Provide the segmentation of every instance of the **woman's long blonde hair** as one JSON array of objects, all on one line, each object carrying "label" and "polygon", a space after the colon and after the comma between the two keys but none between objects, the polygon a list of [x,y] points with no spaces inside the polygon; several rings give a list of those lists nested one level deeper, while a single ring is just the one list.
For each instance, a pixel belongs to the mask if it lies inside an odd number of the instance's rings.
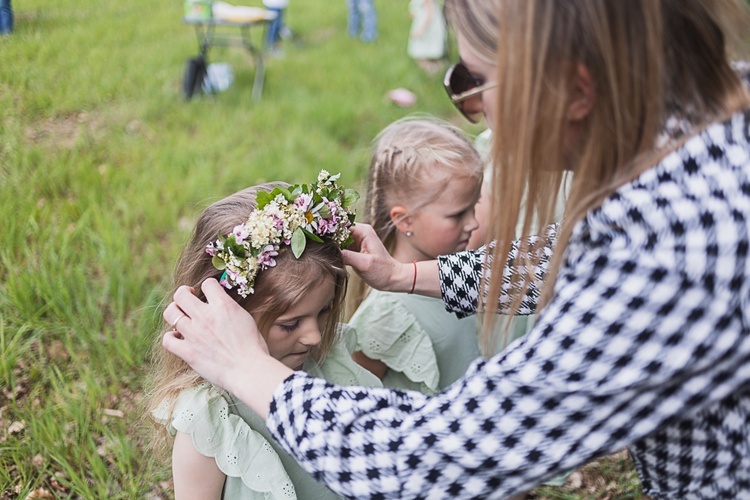
[{"label": "woman's long blonde hair", "polygon": [[[730,46],[740,40],[747,23],[746,5],[740,0],[492,0],[446,0],[446,15],[459,35],[468,43],[478,39],[470,31],[486,27],[470,20],[486,14],[487,9],[495,8],[498,96],[493,135],[493,215],[502,210],[504,218],[494,217],[490,236],[497,241],[489,268],[491,275],[502,276],[520,212],[523,193],[528,193],[522,231],[527,236],[532,226],[541,227],[553,222],[556,198],[565,169],[573,169],[574,176],[554,256],[544,284],[542,305],[548,302],[573,228],[588,212],[602,203],[614,190],[656,164],[669,150],[656,142],[671,116],[690,124],[683,137],[695,133],[707,124],[749,106],[748,93],[730,64]],[[582,125],[581,142],[574,148],[565,149],[569,106],[575,91],[575,78],[581,66],[591,75],[593,106]],[[534,275],[526,274],[511,290],[512,308],[517,308]],[[514,266],[527,266],[539,260],[539,253],[524,244]],[[501,294],[502,280],[490,280],[485,304],[497,304]],[[673,149],[681,137],[674,135],[666,144]],[[487,333],[493,315],[488,315],[484,329]]]},{"label": "woman's long blonde hair", "polygon": [[[255,282],[255,292],[244,299],[233,290],[228,291],[231,297],[252,314],[261,333],[265,336],[274,321],[303,297],[311,289],[325,279],[333,279],[335,283],[335,295],[327,323],[321,333],[321,343],[310,352],[317,361],[322,361],[330,351],[337,340],[337,325],[342,313],[348,278],[341,251],[337,244],[332,242],[318,243],[309,240],[300,259],[295,259],[291,251],[283,249],[276,258],[277,266],[259,272]],[[178,259],[173,275],[171,298],[176,288],[182,285],[192,286],[200,299],[205,300],[200,287],[202,282],[211,277],[219,279],[222,273],[213,266],[211,256],[206,253],[206,246],[217,239],[218,234],[229,235],[235,226],[244,222],[255,208],[257,191],[271,191],[276,185],[289,186],[285,183],[275,182],[247,188],[215,203],[205,209],[199,218],[190,241]],[[155,336],[153,346],[149,401],[149,412],[159,409],[165,403],[171,407],[179,394],[185,389],[199,384],[204,380],[181,359],[162,348],[161,341],[162,332],[170,326],[166,325]],[[154,451],[166,450],[166,433],[163,426],[156,429]]]}]

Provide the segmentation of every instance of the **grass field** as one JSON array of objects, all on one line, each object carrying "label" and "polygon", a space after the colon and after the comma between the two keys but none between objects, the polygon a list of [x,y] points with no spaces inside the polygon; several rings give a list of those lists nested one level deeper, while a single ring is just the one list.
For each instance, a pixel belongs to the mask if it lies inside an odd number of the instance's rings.
[{"label": "grass field", "polygon": [[[0,433],[0,498],[171,498],[169,467],[144,452],[143,387],[150,345],[162,327],[159,314],[173,264],[199,211],[210,202],[263,180],[305,181],[322,168],[342,172],[343,183],[359,184],[366,173],[369,142],[384,125],[412,111],[429,112],[464,125],[445,97],[438,77],[428,77],[406,56],[407,2],[379,1],[380,37],[373,45],[349,39],[345,33],[346,14],[344,0],[293,2],[287,14],[294,38],[286,43],[284,57],[269,60],[262,101],[251,101],[250,87],[254,74],[251,57],[240,49],[216,48],[209,60],[229,62],[235,70],[235,84],[222,94],[185,101],[179,92],[185,60],[198,51],[194,31],[181,22],[182,2],[77,0],[15,2],[16,33],[0,42]],[[537,488],[533,496],[549,498],[640,497],[638,482],[627,460],[618,454],[579,472],[565,488]],[[403,85],[418,94],[418,104],[408,111],[386,102],[386,91]]]}]

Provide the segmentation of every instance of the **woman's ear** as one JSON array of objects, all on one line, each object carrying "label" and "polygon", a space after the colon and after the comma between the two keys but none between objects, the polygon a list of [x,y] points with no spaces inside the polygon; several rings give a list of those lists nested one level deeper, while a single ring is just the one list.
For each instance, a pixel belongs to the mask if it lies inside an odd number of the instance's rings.
[{"label": "woman's ear", "polygon": [[390,212],[390,216],[392,221],[396,227],[399,232],[404,233],[410,230],[412,221],[407,208],[403,206],[398,205],[391,208]]},{"label": "woman's ear", "polygon": [[567,116],[570,121],[580,121],[586,118],[593,108],[595,98],[592,78],[588,68],[582,64],[578,63],[575,67],[573,78],[573,91],[571,101],[568,108]]}]

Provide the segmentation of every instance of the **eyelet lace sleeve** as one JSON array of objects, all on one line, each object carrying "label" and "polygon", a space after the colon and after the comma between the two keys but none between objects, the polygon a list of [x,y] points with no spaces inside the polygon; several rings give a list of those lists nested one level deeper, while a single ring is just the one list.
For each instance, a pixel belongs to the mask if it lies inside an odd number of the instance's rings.
[{"label": "eyelet lace sleeve", "polygon": [[239,477],[250,490],[266,494],[264,498],[281,499],[297,499],[294,486],[275,451],[267,440],[237,415],[230,413],[227,401],[217,388],[205,383],[182,392],[175,405],[172,421],[169,425],[169,431],[173,434],[177,431],[190,435],[197,451],[205,456],[214,458],[219,469],[228,477]]},{"label": "eyelet lace sleeve", "polygon": [[421,392],[431,395],[437,392],[440,379],[440,372],[434,347],[428,334],[420,324],[414,314],[390,293],[373,290],[351,318],[351,324],[355,327],[357,339],[357,348],[370,358],[381,361],[391,370],[404,375]]},{"label": "eyelet lace sleeve", "polygon": [[382,383],[379,378],[352,360],[348,344],[354,345],[356,332],[352,327],[341,322],[338,326],[340,339],[335,345],[322,364],[316,362],[310,358],[306,361],[303,369],[313,376],[320,377],[343,386],[355,386],[382,387]]}]

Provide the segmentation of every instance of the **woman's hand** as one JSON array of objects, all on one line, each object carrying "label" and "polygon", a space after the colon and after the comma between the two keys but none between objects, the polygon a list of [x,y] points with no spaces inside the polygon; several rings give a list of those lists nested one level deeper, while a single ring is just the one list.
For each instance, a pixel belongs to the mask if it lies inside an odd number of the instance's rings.
[{"label": "woman's hand", "polygon": [[417,263],[401,263],[394,259],[388,252],[374,230],[370,225],[358,223],[351,229],[357,251],[343,250],[344,262],[353,267],[358,274],[370,287],[380,290],[396,292],[409,292],[434,297],[440,297],[440,288],[437,261],[424,261]]},{"label": "woman's hand", "polygon": [[269,355],[268,348],[251,315],[232,299],[215,279],[207,279],[201,287],[207,302],[202,301],[195,296],[191,288],[182,285],[174,294],[174,301],[164,310],[163,317],[174,328],[163,335],[163,347],[183,359],[205,379],[235,394],[265,419],[275,387],[294,372]]},{"label": "woman's hand", "polygon": [[404,287],[397,279],[399,269],[404,265],[391,257],[372,227],[366,224],[358,223],[350,229],[355,242],[354,247],[360,251],[343,250],[344,261],[348,265],[352,266],[360,277],[371,287],[379,290],[394,291],[409,291],[409,287]]}]

